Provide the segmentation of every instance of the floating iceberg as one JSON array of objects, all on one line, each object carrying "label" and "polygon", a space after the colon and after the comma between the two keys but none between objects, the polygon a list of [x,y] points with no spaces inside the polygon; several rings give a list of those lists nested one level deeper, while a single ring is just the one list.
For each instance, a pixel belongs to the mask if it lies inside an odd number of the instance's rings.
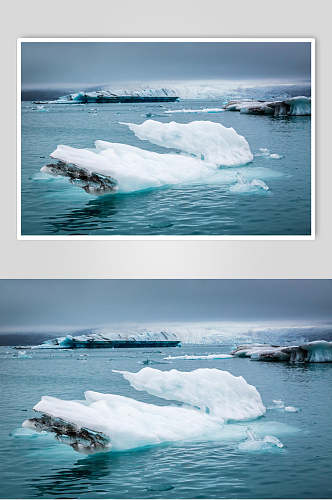
[{"label": "floating iceberg", "polygon": [[233,128],[228,128],[219,123],[207,121],[194,121],[185,124],[174,122],[164,123],[152,120],[147,120],[141,124],[126,123],[139,139],[146,140],[152,143],[163,147],[177,149],[183,152],[195,155],[199,158],[217,166],[236,166],[243,165],[252,161],[253,157],[247,140],[236,132]]},{"label": "floating iceberg", "polygon": [[297,363],[332,362],[332,342],[322,340],[318,340],[299,345],[287,346],[276,346],[264,344],[250,344],[238,346],[231,354],[238,357],[247,357],[257,361],[287,361]]},{"label": "floating iceberg", "polygon": [[283,410],[287,412],[293,413],[297,413],[299,410],[299,409],[293,406],[286,406],[284,402],[281,400],[273,400],[273,406],[270,408],[268,409],[278,409]]},{"label": "floating iceberg", "polygon": [[262,451],[275,448],[283,448],[284,446],[283,444],[277,437],[269,435],[265,436],[262,438],[257,437],[253,431],[248,428],[247,431],[247,440],[242,442],[238,446],[239,450],[244,451],[249,451],[253,452],[258,451]]},{"label": "floating iceberg", "polygon": [[269,191],[269,187],[263,180],[259,179],[254,179],[249,181],[242,175],[238,173],[237,176],[237,182],[229,187],[230,192],[242,193],[263,192]]},{"label": "floating iceberg", "polygon": [[182,359],[187,360],[193,360],[200,359],[198,360],[217,359],[226,359],[233,358],[233,356],[229,354],[212,354],[208,355],[192,355],[174,356],[170,356],[163,358],[166,360]]},{"label": "floating iceberg", "polygon": [[273,159],[278,159],[282,158],[282,156],[276,153],[270,153],[270,150],[267,148],[259,148],[259,152],[254,155],[256,157],[265,157]]},{"label": "floating iceberg", "polygon": [[220,166],[229,166],[242,165],[252,161],[253,157],[246,139],[238,134],[234,129],[225,127],[220,124],[207,121],[195,121],[187,124],[163,123],[152,120],[147,120],[140,125],[127,124],[132,131],[140,138],[165,147],[180,149],[183,154],[168,153],[164,154],[153,152],[129,145],[96,140],[94,150],[80,149],[63,145],[59,145],[50,156],[59,162],[43,166],[41,171],[54,176],[63,176],[69,178],[70,182],[83,188],[87,193],[100,194],[112,192],[130,192],[169,185],[205,182],[215,176]]},{"label": "floating iceberg", "polygon": [[107,330],[101,329],[96,331],[90,331],[82,335],[69,335],[48,340],[37,346],[32,347],[35,349],[63,349],[86,348],[111,348],[115,347],[119,348],[138,347],[173,347],[178,345],[181,341],[171,332],[155,332],[145,331],[133,333],[115,332]]},{"label": "floating iceberg", "polygon": [[144,95],[144,93],[135,92],[127,93],[115,93],[109,90],[103,89],[95,91],[82,91],[59,97],[56,101],[49,101],[52,103],[69,104],[105,103],[130,103],[153,102],[173,102],[178,100],[178,96],[173,95],[169,95],[165,92],[161,91],[154,93],[154,95]]},{"label": "floating iceberg", "polygon": [[263,101],[241,100],[236,100],[230,101],[225,105],[224,109],[228,111],[238,111],[242,113],[260,115],[285,116],[300,116],[311,115],[311,97],[297,96],[281,101]]},{"label": "floating iceberg", "polygon": [[248,384],[242,376],[236,377],[228,372],[217,369],[199,369],[188,372],[181,372],[176,370],[162,371],[151,368],[145,368],[136,373],[124,371],[119,371],[123,376],[136,390],[145,391],[152,395],[173,401],[178,401],[196,407],[223,422],[231,420],[237,421],[254,419],[264,414],[266,409],[256,388]]},{"label": "floating iceberg", "polygon": [[225,111],[224,108],[212,108],[192,109],[187,109],[183,108],[185,109],[166,110],[165,112],[166,114],[183,113],[217,113]]},{"label": "floating iceberg", "polygon": [[229,419],[236,421],[258,418],[266,412],[258,391],[241,377],[236,377],[227,372],[214,369],[200,369],[189,373],[175,370],[165,372],[150,368],[144,368],[137,373],[121,372],[134,388],[156,395],[164,399],[182,402],[190,406],[182,407],[171,405],[162,406],[141,402],[124,396],[86,391],[84,401],[67,401],[45,395],[33,409],[42,416],[24,421],[23,427],[33,429],[39,432],[44,431],[52,432],[60,440],[81,452],[118,451],[171,442],[222,439],[227,432],[225,424]]}]

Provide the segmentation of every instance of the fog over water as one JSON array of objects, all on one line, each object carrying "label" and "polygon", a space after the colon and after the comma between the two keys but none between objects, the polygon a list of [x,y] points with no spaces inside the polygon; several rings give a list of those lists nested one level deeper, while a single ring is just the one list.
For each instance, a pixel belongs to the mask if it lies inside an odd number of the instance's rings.
[{"label": "fog over water", "polygon": [[184,80],[247,80],[299,81],[310,80],[310,43],[300,42],[225,42],[184,42],[138,42],[134,43],[114,42],[38,42],[24,42],[22,46],[22,90],[41,88],[87,88],[93,86],[111,85],[120,82],[144,82]]},{"label": "fog over water", "polygon": [[332,302],[332,280],[327,280],[0,280],[0,302],[1,332],[38,331],[60,331],[65,328],[84,328],[127,323],[136,324],[163,323],[200,322],[240,322],[290,323],[299,321],[312,323],[331,320]]}]

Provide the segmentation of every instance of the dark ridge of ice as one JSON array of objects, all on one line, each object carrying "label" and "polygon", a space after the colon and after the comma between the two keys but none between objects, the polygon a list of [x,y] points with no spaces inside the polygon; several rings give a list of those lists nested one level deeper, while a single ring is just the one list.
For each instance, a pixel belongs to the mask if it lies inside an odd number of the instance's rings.
[{"label": "dark ridge of ice", "polygon": [[41,169],[44,172],[54,176],[60,176],[67,177],[71,183],[77,185],[83,189],[88,193],[93,194],[102,194],[115,192],[117,188],[117,182],[110,177],[95,173],[91,173],[84,169],[73,164],[69,164],[59,160],[57,163],[52,163],[45,166]]},{"label": "dark ridge of ice", "polygon": [[32,428],[38,432],[46,431],[54,434],[58,440],[70,446],[76,451],[87,454],[95,453],[108,450],[111,445],[109,439],[101,433],[98,433],[89,429],[83,428],[79,428],[76,426],[59,418],[52,417],[46,414],[42,414],[41,416],[29,419],[24,422],[24,427]]},{"label": "dark ridge of ice", "polygon": [[251,344],[239,345],[231,354],[237,357],[248,357],[253,360],[274,362],[287,361],[293,363],[323,363],[332,362],[332,342],[328,342],[324,340],[318,340],[299,345],[281,346],[262,344]]}]

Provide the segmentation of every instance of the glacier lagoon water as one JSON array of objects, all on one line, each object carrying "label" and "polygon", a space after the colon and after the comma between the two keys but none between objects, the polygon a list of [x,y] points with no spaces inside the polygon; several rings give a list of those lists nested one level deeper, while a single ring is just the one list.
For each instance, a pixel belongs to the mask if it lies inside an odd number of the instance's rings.
[{"label": "glacier lagoon water", "polygon": [[[108,349],[65,351],[33,351],[31,358],[13,357],[16,351],[7,347],[0,347],[1,405],[0,438],[1,468],[0,472],[1,498],[250,498],[332,498],[332,446],[331,423],[332,401],[330,394],[332,383],[332,364],[293,365],[281,363],[254,362],[247,359],[185,359],[164,360],[168,356],[228,353],[232,346],[210,346],[186,345],[180,348],[158,349]],[[139,371],[148,360],[151,366],[160,370],[176,369],[186,371],[198,368],[217,368],[230,371],[234,375],[241,375],[258,389],[267,408],[273,407],[273,400],[283,400],[287,406],[299,407],[298,413],[286,412],[280,408],[268,409],[265,416],[255,421],[257,425],[273,422],[274,434],[284,445],[284,449],[276,448],[272,451],[246,451],[239,449],[238,441],[181,442],[118,453],[104,453],[87,456],[79,454],[48,435],[25,436],[20,434],[22,421],[33,416],[32,406],[45,394],[67,399],[80,399],[86,389],[119,394],[155,404],[164,405],[169,402],[142,392],[135,391],[124,378],[111,370]],[[283,434],[277,430],[281,423],[291,426],[291,432]]]},{"label": "glacier lagoon water", "polygon": [[[242,114],[234,112],[198,113],[165,113],[170,110],[221,108],[223,99],[215,100],[184,100],[174,103],[74,105],[48,104],[41,106],[28,102],[22,102],[22,235],[257,235],[310,235],[310,116],[277,118]],[[149,118],[163,122],[187,123],[193,120],[207,120],[221,123],[227,127],[232,127],[246,138],[254,155],[254,161],[246,166],[224,169],[228,172],[212,182],[170,186],[124,194],[93,196],[72,185],[66,179],[46,177],[39,169],[49,162],[49,155],[60,144],[81,148],[92,148],[96,139],[127,144],[161,153],[173,151],[138,139],[128,128],[118,122],[140,123]],[[238,186],[226,179],[231,174],[241,173],[245,180],[259,179],[268,185],[269,190]],[[276,158],[261,154],[260,148],[267,148],[269,152],[281,156]]]}]

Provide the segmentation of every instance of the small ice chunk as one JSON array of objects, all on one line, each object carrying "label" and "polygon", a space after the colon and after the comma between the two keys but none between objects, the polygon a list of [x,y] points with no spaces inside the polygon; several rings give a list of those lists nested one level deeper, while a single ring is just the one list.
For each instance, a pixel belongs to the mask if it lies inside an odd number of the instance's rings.
[{"label": "small ice chunk", "polygon": [[238,172],[236,177],[237,181],[235,184],[231,185],[229,189],[231,192],[244,193],[256,192],[269,191],[269,187],[263,180],[259,179],[255,179],[248,181],[244,176],[239,173]]},{"label": "small ice chunk", "polygon": [[282,158],[282,156],[276,153],[273,153],[272,155],[271,153],[269,157],[273,159],[278,159]]},{"label": "small ice chunk", "polygon": [[238,445],[238,449],[242,451],[259,451],[270,450],[274,448],[283,448],[284,446],[282,442],[276,437],[272,435],[266,435],[263,439],[258,438],[252,430],[249,427],[246,432],[247,436],[247,441],[242,442]]},{"label": "small ice chunk", "polygon": [[163,358],[166,360],[182,359],[187,360],[198,360],[219,359],[226,359],[233,358],[233,356],[229,354],[212,354],[208,355],[190,355],[174,356],[170,356]]},{"label": "small ice chunk", "polygon": [[285,411],[290,412],[294,412],[294,413],[299,411],[299,409],[295,407],[291,406],[285,406],[284,409]]},{"label": "small ice chunk", "polygon": [[283,401],[281,400],[273,400],[273,404],[274,404],[276,408],[284,408],[284,406],[285,406]]}]

